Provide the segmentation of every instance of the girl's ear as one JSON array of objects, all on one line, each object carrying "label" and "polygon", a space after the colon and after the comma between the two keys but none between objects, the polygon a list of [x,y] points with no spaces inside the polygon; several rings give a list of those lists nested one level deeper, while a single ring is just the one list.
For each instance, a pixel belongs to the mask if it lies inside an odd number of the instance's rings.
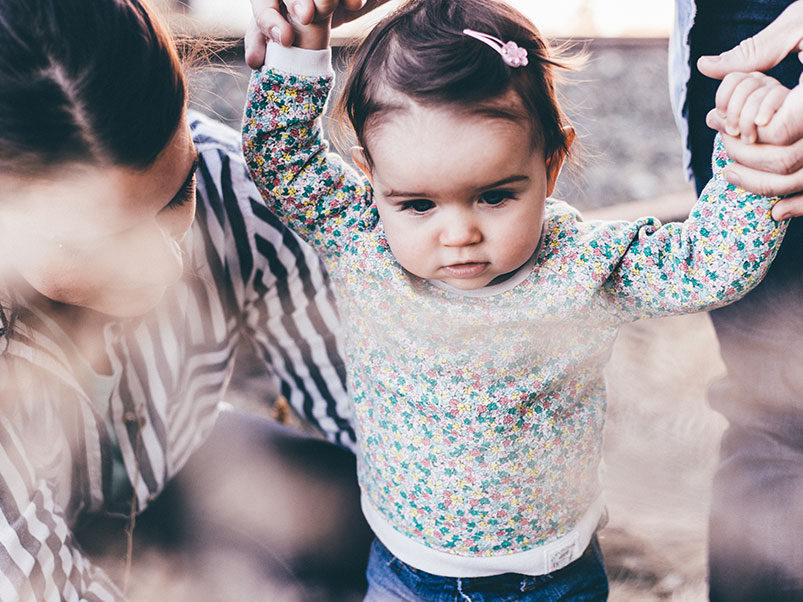
[{"label": "girl's ear", "polygon": [[363,147],[355,146],[350,147],[350,154],[353,161],[366,176],[371,184],[373,184],[372,179],[372,173],[365,155],[365,151]]},{"label": "girl's ear", "polygon": [[550,197],[554,191],[555,186],[563,163],[566,157],[568,151],[571,147],[575,139],[576,135],[574,128],[570,126],[564,126],[564,131],[566,136],[565,141],[565,147],[561,147],[556,150],[551,157],[547,158],[546,162],[547,180],[547,187],[546,196]]}]

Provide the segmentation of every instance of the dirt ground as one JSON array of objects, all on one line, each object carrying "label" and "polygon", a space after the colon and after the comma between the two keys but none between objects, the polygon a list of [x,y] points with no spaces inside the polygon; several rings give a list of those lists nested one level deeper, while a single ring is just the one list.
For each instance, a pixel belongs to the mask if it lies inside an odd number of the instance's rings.
[{"label": "dirt ground", "polygon": [[[610,520],[600,536],[611,580],[613,601],[698,600],[706,599],[706,521],[711,479],[724,420],[707,407],[706,386],[723,371],[716,340],[706,313],[675,318],[646,321],[623,328],[607,370],[610,398],[605,444],[605,484]],[[581,169],[569,169],[562,176],[557,195],[575,203],[581,209],[629,218],[629,212],[657,213],[669,217],[684,212],[692,195],[681,171],[680,142],[670,112],[666,81],[666,40],[603,40],[588,42],[589,63],[582,71],[570,74],[564,93],[569,113],[579,133]],[[207,599],[182,579],[175,561],[153,549],[138,550],[130,592],[134,600],[200,600]],[[195,106],[238,126],[247,71],[235,55],[230,56],[230,70],[199,71],[193,81]],[[235,378],[228,402],[251,408],[273,394],[244,372]],[[240,579],[232,590],[232,600],[294,600],[280,593],[256,589],[248,595],[247,579]],[[119,558],[109,560],[119,570]]]}]

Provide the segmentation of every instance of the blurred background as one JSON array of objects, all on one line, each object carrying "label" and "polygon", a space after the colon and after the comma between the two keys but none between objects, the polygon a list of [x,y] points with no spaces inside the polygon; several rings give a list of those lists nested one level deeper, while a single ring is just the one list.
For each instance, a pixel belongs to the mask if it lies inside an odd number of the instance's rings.
[{"label": "blurred background", "polygon": [[[607,371],[610,399],[605,444],[605,486],[611,522],[600,534],[612,585],[611,601],[703,600],[707,599],[705,555],[708,500],[719,440],[726,422],[706,406],[706,387],[723,371],[713,330],[706,313],[690,316],[640,322],[623,328]],[[578,135],[577,163],[563,170],[556,195],[572,203],[591,217],[631,219],[648,213],[667,221],[684,218],[695,198],[681,166],[681,142],[669,107],[667,79],[667,39],[672,22],[673,0],[563,0],[559,2],[512,0],[512,4],[528,14],[545,34],[559,41],[569,41],[589,56],[584,68],[568,74],[560,92]],[[241,39],[250,11],[249,0],[154,0],[176,33],[232,40],[232,45],[192,70],[192,106],[238,128],[249,71],[242,61]],[[142,547],[136,549],[130,594],[134,600],[212,600],[183,579],[168,554]],[[253,363],[244,357],[227,400],[237,406],[268,413],[276,398]],[[291,593],[243,590],[251,581],[240,578],[229,599],[296,600]],[[372,15],[335,33],[341,44],[371,26]],[[119,571],[119,559],[108,558],[107,567]],[[293,415],[286,419],[303,428]]]}]

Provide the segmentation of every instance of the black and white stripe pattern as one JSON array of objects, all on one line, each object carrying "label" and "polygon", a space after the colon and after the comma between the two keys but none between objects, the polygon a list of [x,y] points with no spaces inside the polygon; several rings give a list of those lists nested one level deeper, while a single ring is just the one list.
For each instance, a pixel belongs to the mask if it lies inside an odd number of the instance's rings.
[{"label": "black and white stripe pattern", "polygon": [[[193,113],[190,124],[201,160],[197,174],[198,206],[195,224],[183,245],[192,274],[169,290],[159,307],[141,320],[107,325],[105,333],[112,366],[118,377],[110,401],[109,412],[131,485],[141,509],[154,497],[200,444],[213,426],[238,345],[251,345],[265,362],[265,378],[272,378],[295,409],[333,441],[351,448],[356,440],[349,421],[351,411],[336,334],[339,322],[318,256],[266,210],[242,160],[238,133]],[[0,600],[119,600],[122,596],[114,584],[92,566],[72,543],[70,526],[80,512],[102,510],[126,515],[131,499],[112,499],[111,479],[113,451],[106,421],[83,391],[70,357],[54,341],[46,324],[24,311],[19,317],[0,360]]]}]

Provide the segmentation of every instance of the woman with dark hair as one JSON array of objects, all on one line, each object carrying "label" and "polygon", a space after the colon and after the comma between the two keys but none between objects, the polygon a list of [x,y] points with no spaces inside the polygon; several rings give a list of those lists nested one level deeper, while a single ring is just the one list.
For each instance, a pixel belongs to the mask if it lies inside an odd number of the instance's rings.
[{"label": "woman with dark hair", "polygon": [[[93,566],[77,543],[74,527],[90,514],[105,512],[133,521],[183,467],[218,495],[238,476],[255,502],[247,510],[264,519],[283,491],[274,485],[265,496],[256,496],[250,474],[236,471],[246,450],[256,457],[279,463],[283,453],[298,474],[307,474],[343,505],[341,514],[321,528],[342,543],[344,533],[362,533],[352,455],[334,444],[289,433],[267,420],[218,409],[239,347],[251,345],[291,406],[335,443],[349,447],[355,442],[336,335],[337,319],[324,273],[315,254],[264,208],[243,164],[237,133],[186,110],[185,84],[175,46],[149,8],[139,0],[0,0],[0,457],[0,599],[114,600],[123,597],[118,585]],[[194,527],[215,538],[231,540],[226,517],[200,500],[178,516],[207,521]],[[305,518],[320,508],[320,500],[298,499],[292,517]],[[259,542],[254,556],[276,557],[270,542]]]}]

